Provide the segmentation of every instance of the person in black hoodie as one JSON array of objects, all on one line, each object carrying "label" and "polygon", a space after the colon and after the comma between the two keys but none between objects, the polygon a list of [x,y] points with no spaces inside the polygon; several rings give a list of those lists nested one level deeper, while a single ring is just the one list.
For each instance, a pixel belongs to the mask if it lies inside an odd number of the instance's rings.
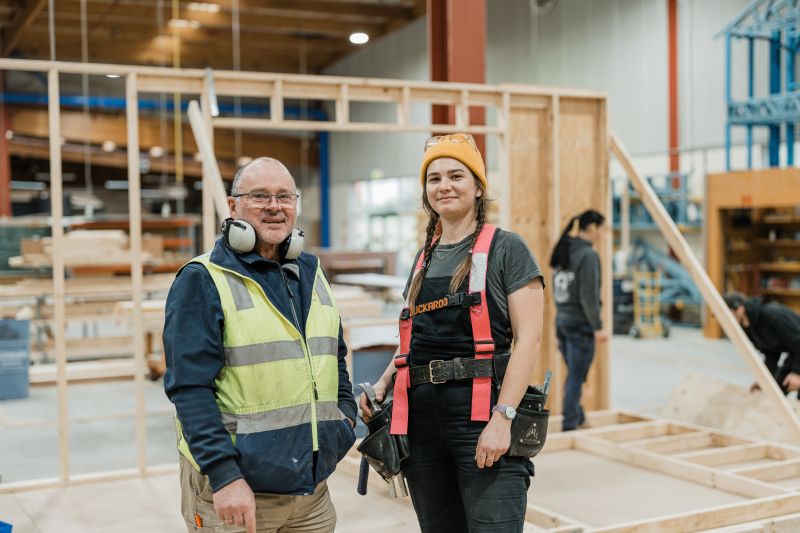
[{"label": "person in black hoodie", "polygon": [[[760,297],[748,298],[740,292],[728,292],[723,298],[755,348],[763,353],[765,364],[785,393],[800,390],[800,316],[790,308],[777,302],[764,303]],[[782,352],[789,354],[781,366],[778,366]]]},{"label": "person in black hoodie", "polygon": [[[568,370],[564,391],[562,431],[575,430],[585,422],[585,416],[580,403],[582,388],[594,357],[595,343],[605,341],[608,335],[602,328],[600,313],[600,290],[601,268],[598,255],[591,246],[601,240],[604,229],[605,216],[594,210],[588,210],[570,219],[552,253],[550,264],[553,269],[553,292],[557,310],[556,324],[559,347]],[[577,221],[578,229],[576,238],[570,235]]]}]

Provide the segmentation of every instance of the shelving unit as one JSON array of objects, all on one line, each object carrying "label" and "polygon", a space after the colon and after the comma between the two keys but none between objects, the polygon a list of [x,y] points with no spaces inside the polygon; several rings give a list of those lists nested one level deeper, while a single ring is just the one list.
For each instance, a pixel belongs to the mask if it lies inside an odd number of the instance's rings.
[{"label": "shelving unit", "polygon": [[[706,247],[707,253],[707,269],[709,276],[720,291],[738,290],[750,296],[759,295],[768,300],[774,300],[800,311],[800,169],[789,168],[714,174],[707,176],[707,196],[706,217],[708,224]],[[721,333],[713,317],[708,317],[705,324],[705,335],[711,337],[719,337]]]}]

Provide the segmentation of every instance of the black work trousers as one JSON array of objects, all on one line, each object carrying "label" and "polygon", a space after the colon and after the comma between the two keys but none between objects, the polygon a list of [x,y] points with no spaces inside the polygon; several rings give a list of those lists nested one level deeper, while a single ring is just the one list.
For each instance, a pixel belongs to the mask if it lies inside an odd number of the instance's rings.
[{"label": "black work trousers", "polygon": [[444,384],[424,384],[414,387],[410,392],[409,436],[411,455],[403,464],[403,471],[408,480],[412,501],[423,533],[520,533],[523,529],[528,489],[534,466],[529,459],[504,456],[490,468],[478,469],[475,459],[478,438],[487,423],[470,421],[472,380],[448,382]]}]

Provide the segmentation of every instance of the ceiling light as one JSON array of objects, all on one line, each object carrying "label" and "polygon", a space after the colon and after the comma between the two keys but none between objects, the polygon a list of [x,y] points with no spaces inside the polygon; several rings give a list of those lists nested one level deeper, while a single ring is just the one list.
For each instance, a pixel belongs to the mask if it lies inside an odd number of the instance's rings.
[{"label": "ceiling light", "polygon": [[5,139],[8,140],[12,140],[14,136],[14,134],[13,130],[9,129],[10,130],[6,130],[5,135]]},{"label": "ceiling light", "polygon": [[104,152],[112,152],[116,149],[116,145],[113,141],[109,140],[104,140],[101,146],[101,147]]},{"label": "ceiling light", "polygon": [[216,13],[220,11],[220,6],[214,3],[200,2],[190,2],[187,6],[189,10],[199,11],[211,13]]},{"label": "ceiling light", "polygon": [[358,45],[367,43],[369,41],[369,37],[366,33],[360,32],[354,32],[349,37],[350,42],[354,44],[358,44]]},{"label": "ceiling light", "polygon": [[195,20],[179,19],[170,19],[168,23],[168,27],[179,29],[197,29],[201,26],[200,22]]},{"label": "ceiling light", "polygon": [[246,165],[251,162],[254,158],[247,156],[241,156],[237,159],[236,163],[238,167],[242,167]]},{"label": "ceiling light", "polygon": [[105,75],[107,78],[114,79],[122,77],[118,74],[107,74]]},{"label": "ceiling light", "polygon": [[150,157],[154,158],[159,158],[163,156],[164,155],[164,151],[163,147],[157,145],[153,145],[155,146],[150,147],[149,152]]}]

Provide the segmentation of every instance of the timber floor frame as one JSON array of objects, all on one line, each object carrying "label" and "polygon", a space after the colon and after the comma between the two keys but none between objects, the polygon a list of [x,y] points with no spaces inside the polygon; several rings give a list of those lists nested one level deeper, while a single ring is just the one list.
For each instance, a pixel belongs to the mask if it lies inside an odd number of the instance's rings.
[{"label": "timber floor frame", "polygon": [[[712,531],[733,533],[787,531],[800,531],[800,448],[788,445],[738,436],[686,423],[614,411],[587,412],[587,428],[565,433],[559,432],[560,416],[551,417],[546,446],[533,463],[544,462],[563,452],[575,451],[608,461],[620,469],[635,467],[735,497],[738,501],[721,505],[710,505],[699,498],[690,510],[618,523],[585,523],[538,504],[537,480],[544,482],[543,476],[553,474],[537,472],[529,493],[525,531],[592,533],[623,533]],[[354,447],[339,467],[353,475],[355,484],[360,458]],[[388,497],[385,483],[371,471],[369,497]],[[577,509],[590,504],[568,490],[562,496],[572,499],[570,505]],[[649,496],[618,493],[619,499],[642,500]]]}]

